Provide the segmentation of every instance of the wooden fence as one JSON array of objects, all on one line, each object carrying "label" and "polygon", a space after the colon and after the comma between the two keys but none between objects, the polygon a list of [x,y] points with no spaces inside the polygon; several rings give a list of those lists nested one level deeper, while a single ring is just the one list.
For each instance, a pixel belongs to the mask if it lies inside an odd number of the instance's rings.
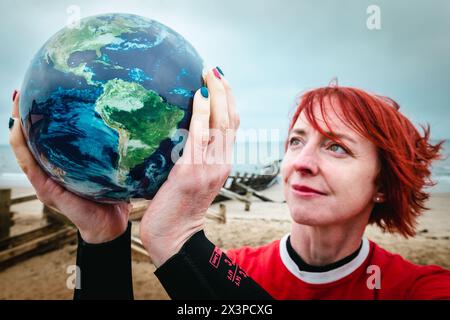
[{"label": "wooden fence", "polygon": [[[29,257],[59,248],[68,243],[75,243],[77,238],[77,231],[75,227],[65,216],[53,208],[44,205],[43,210],[44,226],[19,235],[11,236],[11,228],[14,223],[14,213],[10,207],[25,202],[37,200],[36,195],[29,195],[15,198],[11,198],[11,189],[0,189],[0,270]],[[238,173],[228,178],[225,182],[214,202],[231,199],[244,203],[245,211],[249,211],[253,196],[263,201],[273,201],[259,192],[273,182],[277,173],[270,175],[242,174]],[[150,201],[143,201],[133,202],[133,207],[130,217],[130,221],[140,221]],[[226,223],[226,204],[220,203],[218,212],[209,209],[205,217],[220,223]],[[147,255],[139,238],[132,237],[132,250],[138,254]]]},{"label": "wooden fence", "polygon": [[[14,213],[11,209],[11,206],[26,202],[37,200],[36,195],[31,195],[15,198],[11,198],[11,189],[0,189],[0,270],[4,269],[27,258],[59,248],[68,243],[76,243],[77,235],[77,230],[73,224],[63,215],[55,209],[48,206],[44,205],[43,210],[43,217],[45,220],[45,225],[36,229],[17,235],[11,236],[11,228],[14,224]],[[130,217],[130,221],[139,221],[142,217],[150,201],[138,201],[133,203],[133,208]],[[209,209],[205,216],[219,223],[226,223],[226,208],[224,204],[220,204],[219,213]],[[132,250],[139,254],[148,256],[139,238],[132,236]]]}]

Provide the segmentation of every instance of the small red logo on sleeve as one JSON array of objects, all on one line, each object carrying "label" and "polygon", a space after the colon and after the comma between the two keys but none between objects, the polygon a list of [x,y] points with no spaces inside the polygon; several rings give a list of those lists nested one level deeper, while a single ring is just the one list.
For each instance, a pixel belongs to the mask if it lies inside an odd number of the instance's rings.
[{"label": "small red logo on sleeve", "polygon": [[222,254],[222,252],[219,247],[215,247],[213,251],[209,261],[212,266],[216,268],[218,268]]}]

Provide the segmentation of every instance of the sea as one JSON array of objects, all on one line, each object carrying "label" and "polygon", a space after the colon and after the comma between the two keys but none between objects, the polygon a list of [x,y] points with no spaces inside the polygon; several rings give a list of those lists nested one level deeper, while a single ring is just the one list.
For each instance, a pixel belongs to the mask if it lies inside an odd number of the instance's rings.
[{"label": "sea", "polygon": [[[239,142],[235,144],[231,161],[232,167],[232,174],[238,173],[258,173],[267,172],[267,167],[276,160],[282,160],[284,153],[284,141],[264,141],[260,142]],[[0,145],[0,188],[26,187],[30,186],[26,178],[17,163],[14,155],[9,145]],[[435,161],[432,166],[432,178],[436,185],[428,190],[433,193],[446,193],[450,192],[450,140],[446,140],[443,151],[444,159]]]}]

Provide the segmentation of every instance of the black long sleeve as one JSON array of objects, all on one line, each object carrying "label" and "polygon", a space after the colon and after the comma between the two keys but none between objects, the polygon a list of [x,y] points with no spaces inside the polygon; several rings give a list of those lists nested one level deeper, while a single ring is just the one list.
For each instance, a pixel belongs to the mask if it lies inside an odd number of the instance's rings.
[{"label": "black long sleeve", "polygon": [[127,229],[124,234],[109,242],[100,244],[90,244],[85,242],[78,233],[77,265],[81,273],[77,273],[77,283],[81,283],[81,288],[75,289],[74,296],[74,300],[109,299],[122,299],[126,300],[133,299],[132,273],[131,260],[131,224],[129,221]]},{"label": "black long sleeve", "polygon": [[273,298],[242,270],[239,266],[234,264],[226,255],[211,242],[206,237],[203,231],[199,231],[190,238],[183,246],[178,253],[173,256],[155,271],[156,275],[169,295],[173,299],[241,299],[264,300],[270,300]]}]

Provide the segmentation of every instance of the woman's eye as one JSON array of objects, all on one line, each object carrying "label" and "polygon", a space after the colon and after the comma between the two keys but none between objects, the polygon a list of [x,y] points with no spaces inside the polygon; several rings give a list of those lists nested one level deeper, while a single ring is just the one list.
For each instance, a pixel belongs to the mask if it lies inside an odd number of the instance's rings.
[{"label": "woman's eye", "polygon": [[291,139],[290,137],[289,144],[291,146],[295,146],[300,144],[301,142],[298,138],[292,137]]},{"label": "woman's eye", "polygon": [[342,154],[346,154],[348,153],[343,147],[338,144],[333,144],[327,148],[329,149],[329,150],[336,153]]}]

